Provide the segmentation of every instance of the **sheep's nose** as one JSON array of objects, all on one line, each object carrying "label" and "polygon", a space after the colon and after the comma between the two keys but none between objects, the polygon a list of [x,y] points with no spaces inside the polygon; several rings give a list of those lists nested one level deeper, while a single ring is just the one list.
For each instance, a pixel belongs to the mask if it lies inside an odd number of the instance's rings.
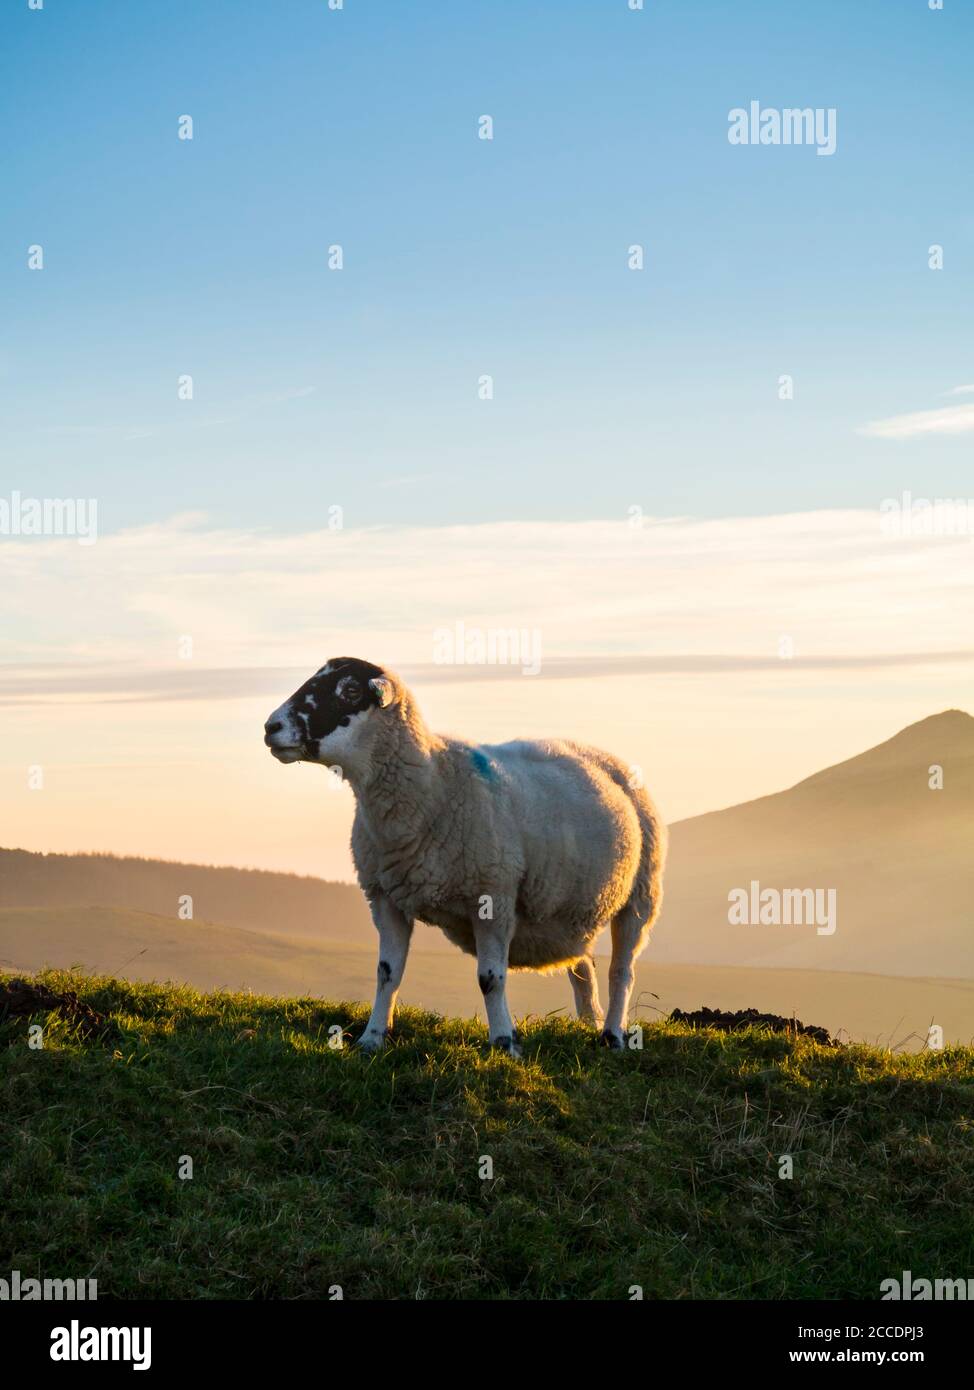
[{"label": "sheep's nose", "polygon": [[265,723],[265,733],[268,735],[272,735],[278,732],[283,726],[282,721],[277,721],[271,722],[270,720]]}]

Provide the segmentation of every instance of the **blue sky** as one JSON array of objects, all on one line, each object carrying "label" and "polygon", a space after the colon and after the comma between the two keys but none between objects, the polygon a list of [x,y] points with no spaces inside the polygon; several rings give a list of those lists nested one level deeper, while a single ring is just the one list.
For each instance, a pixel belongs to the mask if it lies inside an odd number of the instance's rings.
[{"label": "blue sky", "polygon": [[[8,140],[0,241],[5,308],[0,349],[6,490],[98,498],[103,532],[199,509],[217,525],[310,529],[338,502],[351,525],[614,518],[635,502],[656,515],[722,516],[876,505],[902,489],[965,497],[970,490],[970,433],[888,440],[856,434],[867,421],[950,405],[944,393],[974,380],[970,73],[974,15],[957,0],[932,13],[924,0],[827,0],[814,4],[651,0],[636,14],[621,0],[471,4],[350,0],[336,13],[319,0],[266,3],[49,0],[35,13],[23,2],[2,9],[3,118]],[[765,106],[836,107],[838,151],[825,159],[809,148],[736,148],[727,142],[727,111],[755,99]],[[26,246],[44,245],[44,272],[26,270]],[[625,252],[643,243],[647,269],[628,271]],[[777,400],[779,374],[795,376],[795,401]],[[945,270],[927,269],[929,244],[945,246]],[[193,374],[195,400],[176,400],[180,374]],[[345,269],[327,270],[327,246],[343,245]],[[194,141],[176,139],[180,115],[193,115]],[[494,400],[477,399],[480,374],[494,376]],[[477,139],[477,118],[491,114],[494,141]]]}]

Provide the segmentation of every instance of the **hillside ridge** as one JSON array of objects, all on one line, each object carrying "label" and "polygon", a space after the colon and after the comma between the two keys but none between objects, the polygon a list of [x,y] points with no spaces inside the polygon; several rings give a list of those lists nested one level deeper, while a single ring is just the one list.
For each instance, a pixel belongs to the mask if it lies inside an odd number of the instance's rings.
[{"label": "hillside ridge", "polygon": [[[329,1299],[338,1285],[345,1299],[628,1300],[636,1283],[646,1298],[875,1299],[892,1270],[965,1270],[969,1261],[974,1148],[959,1141],[974,1095],[974,1050],[959,1047],[907,1056],[862,1046],[837,1048],[760,1028],[722,1033],[669,1022],[647,1024],[638,1047],[609,1053],[578,1023],[547,1019],[526,1024],[522,1062],[492,1051],[483,1025],[404,1009],[388,1050],[371,1058],[332,1040],[361,1031],[368,1008],[319,1000],[213,993],[53,973],[40,978],[52,991],[76,994],[78,1007],[0,1019],[0,1130],[5,1236],[11,1268],[69,1270],[98,1268],[100,1298]],[[793,1181],[781,1181],[779,1156],[790,1143],[795,1153]],[[43,1026],[43,1049],[26,1046],[31,1021]],[[176,1177],[186,1155],[193,1158],[192,1182]]]}]

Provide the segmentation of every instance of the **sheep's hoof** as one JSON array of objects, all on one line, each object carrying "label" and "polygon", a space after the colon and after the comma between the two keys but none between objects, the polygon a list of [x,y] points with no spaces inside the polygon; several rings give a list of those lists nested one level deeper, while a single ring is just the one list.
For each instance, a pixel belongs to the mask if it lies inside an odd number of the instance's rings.
[{"label": "sheep's hoof", "polygon": [[613,1033],[608,1030],[603,1030],[600,1036],[599,1040],[602,1045],[612,1050],[625,1050],[625,1041],[622,1035]]},{"label": "sheep's hoof", "polygon": [[378,1052],[383,1049],[390,1034],[388,1029],[384,1033],[366,1032],[358,1039],[355,1045],[358,1050],[369,1054]]},{"label": "sheep's hoof", "polygon": [[511,1036],[504,1035],[491,1040],[491,1047],[505,1052],[510,1056],[515,1058],[519,1058],[523,1056],[522,1049],[517,1040],[517,1034]]}]

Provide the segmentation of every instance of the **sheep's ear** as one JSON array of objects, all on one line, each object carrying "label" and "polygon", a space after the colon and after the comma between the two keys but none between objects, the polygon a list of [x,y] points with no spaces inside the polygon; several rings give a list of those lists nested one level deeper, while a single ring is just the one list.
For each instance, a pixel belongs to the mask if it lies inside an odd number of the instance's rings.
[{"label": "sheep's ear", "polygon": [[395,689],[393,683],[385,677],[378,677],[369,679],[369,687],[375,693],[379,707],[384,708],[392,704],[395,697]]}]

